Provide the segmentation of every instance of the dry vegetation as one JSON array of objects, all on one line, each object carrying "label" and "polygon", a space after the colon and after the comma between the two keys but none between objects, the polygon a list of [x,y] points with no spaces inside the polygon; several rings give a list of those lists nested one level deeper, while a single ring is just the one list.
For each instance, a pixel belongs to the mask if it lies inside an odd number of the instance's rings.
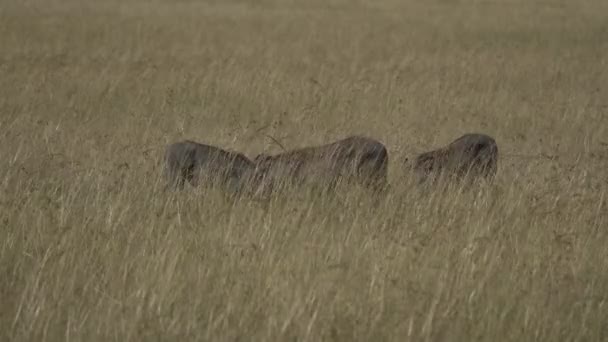
[{"label": "dry vegetation", "polygon": [[[141,340],[280,341],[286,340],[389,341],[596,341],[608,339],[608,221],[606,191],[608,184],[608,5],[603,0],[503,1],[340,1],[300,0],[284,1],[40,0],[18,1],[0,1],[0,340],[132,341]],[[270,135],[289,148],[325,143],[352,134],[365,134],[382,140],[390,150],[390,193],[377,206],[355,189],[332,198],[304,195],[275,199],[268,205],[244,200],[233,204],[217,191],[163,194],[158,164],[164,145],[185,137],[254,155],[281,150],[265,135]],[[480,131],[496,137],[501,154],[496,185],[469,192],[453,190],[425,193],[410,187],[400,162],[406,157],[448,143],[464,132]]]}]

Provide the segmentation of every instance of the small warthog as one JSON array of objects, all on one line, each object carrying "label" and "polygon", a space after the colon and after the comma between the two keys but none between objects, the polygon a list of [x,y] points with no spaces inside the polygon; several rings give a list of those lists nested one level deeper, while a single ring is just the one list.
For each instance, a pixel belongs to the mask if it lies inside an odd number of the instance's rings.
[{"label": "small warthog", "polygon": [[437,180],[440,176],[450,180],[461,180],[468,179],[469,181],[481,177],[491,181],[497,172],[498,152],[497,144],[493,138],[484,134],[471,133],[462,136],[443,148],[438,149],[418,155],[415,160],[413,165],[414,171],[420,183]]},{"label": "small warthog", "polygon": [[254,160],[256,167],[255,178],[259,187],[261,181],[262,187],[267,194],[281,184],[290,185],[310,185],[319,186],[323,189],[334,189],[338,182],[342,181],[359,184],[375,190],[380,190],[386,186],[388,169],[388,152],[384,145],[378,141],[367,137],[359,136],[353,136],[325,145],[302,148],[275,155],[260,154]]},{"label": "small warthog", "polygon": [[254,167],[254,163],[241,153],[227,151],[217,147],[199,143],[188,140],[174,143],[166,147],[165,158],[165,173],[171,189],[183,189],[186,180],[193,186],[205,185],[210,186],[219,185],[233,193],[240,193],[247,181],[247,177],[252,174]]}]

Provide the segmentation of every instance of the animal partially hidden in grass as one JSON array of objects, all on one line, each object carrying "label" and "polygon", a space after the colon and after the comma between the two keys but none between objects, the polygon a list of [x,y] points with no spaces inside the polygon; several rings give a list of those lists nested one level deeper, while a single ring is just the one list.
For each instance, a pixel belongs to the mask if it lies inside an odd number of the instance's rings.
[{"label": "animal partially hidden in grass", "polygon": [[275,155],[261,154],[254,159],[256,170],[254,178],[257,189],[262,189],[265,195],[283,185],[292,186],[310,185],[326,190],[333,190],[339,182],[359,184],[375,191],[381,190],[387,185],[388,162],[388,151],[382,143],[372,138],[361,136],[352,136],[329,144],[302,148]]},{"label": "animal partially hidden in grass", "polygon": [[183,188],[186,181],[195,187],[200,185],[209,186],[219,185],[235,195],[242,192],[247,182],[247,177],[252,174],[254,167],[253,162],[241,153],[227,151],[217,147],[187,140],[171,144],[167,147],[164,155],[165,167],[164,171],[171,190],[179,190]]},{"label": "animal partially hidden in grass", "polygon": [[491,137],[485,134],[469,133],[460,137],[445,147],[418,155],[415,159],[413,167],[416,176],[420,183],[433,183],[439,179],[442,178],[448,181],[460,181],[467,180],[469,184],[475,180],[484,179],[489,181],[493,180],[497,172],[498,152],[496,141]]}]

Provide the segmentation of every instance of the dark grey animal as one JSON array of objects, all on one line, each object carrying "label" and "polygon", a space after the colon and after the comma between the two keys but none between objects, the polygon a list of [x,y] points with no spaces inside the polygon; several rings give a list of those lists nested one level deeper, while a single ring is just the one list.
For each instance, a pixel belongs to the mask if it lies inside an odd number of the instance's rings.
[{"label": "dark grey animal", "polygon": [[201,185],[212,186],[219,185],[232,193],[240,193],[247,183],[248,177],[253,174],[254,166],[253,162],[241,153],[227,151],[217,147],[186,140],[171,144],[165,150],[165,175],[172,190],[183,189],[186,181],[195,187]]},{"label": "dark grey animal", "polygon": [[470,181],[481,178],[492,180],[495,176],[497,171],[498,153],[498,148],[495,140],[491,137],[484,134],[470,133],[460,137],[445,147],[421,154],[416,157],[413,167],[415,173],[420,183],[433,182],[442,177],[448,180],[454,180],[459,181],[467,179]]},{"label": "dark grey animal", "polygon": [[377,191],[382,189],[387,185],[388,165],[388,152],[384,145],[378,141],[364,136],[352,136],[329,144],[298,149],[275,155],[260,154],[254,160],[256,170],[254,178],[256,186],[267,194],[278,187],[284,185],[293,186],[310,185],[317,186],[324,190],[332,190],[339,182],[356,183]]}]

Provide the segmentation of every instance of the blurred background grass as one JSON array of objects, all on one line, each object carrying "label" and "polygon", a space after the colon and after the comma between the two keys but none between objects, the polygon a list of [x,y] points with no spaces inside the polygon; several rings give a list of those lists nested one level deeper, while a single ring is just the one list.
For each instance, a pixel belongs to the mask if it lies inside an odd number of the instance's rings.
[{"label": "blurred background grass", "polygon": [[[9,340],[171,340],[179,337],[191,340],[603,340],[607,339],[606,167],[608,163],[607,98],[608,5],[600,1],[375,1],[110,1],[32,0],[0,2],[0,157],[0,223],[0,337]],[[249,156],[282,151],[267,135],[274,137],[287,148],[326,143],[351,134],[366,134],[384,142],[389,150],[391,191],[378,208],[355,190],[332,199],[301,196],[274,199],[268,206],[246,201],[232,204],[215,190],[171,195],[160,193],[159,162],[165,144],[186,138],[244,152]],[[406,185],[403,159],[450,142],[466,131],[488,133],[497,139],[501,155],[496,186],[471,193],[422,193]]]}]

